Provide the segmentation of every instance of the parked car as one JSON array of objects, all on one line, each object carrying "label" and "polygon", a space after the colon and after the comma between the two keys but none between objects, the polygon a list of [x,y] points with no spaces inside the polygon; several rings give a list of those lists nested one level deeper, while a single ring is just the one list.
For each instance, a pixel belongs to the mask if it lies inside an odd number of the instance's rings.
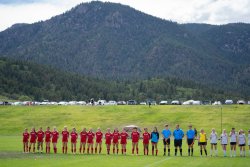
[{"label": "parked car", "polygon": [[250,101],[248,101],[249,106],[250,105]]},{"label": "parked car", "polygon": [[15,102],[13,103],[12,104],[12,105],[17,106],[23,105],[23,103],[21,102]]},{"label": "parked car", "polygon": [[229,104],[227,105],[232,104],[233,104],[233,100],[227,100],[226,99],[225,104]]},{"label": "parked car", "polygon": [[108,105],[117,105],[117,102],[112,100],[111,99],[108,103]]},{"label": "parked car", "polygon": [[50,102],[50,105],[58,105],[58,103],[56,102]]},{"label": "parked car", "polygon": [[157,105],[156,101],[150,101],[151,105]]},{"label": "parked car", "polygon": [[245,101],[243,100],[239,100],[238,99],[237,104],[241,104],[241,105],[245,104]]},{"label": "parked car", "polygon": [[126,103],[129,105],[136,105],[138,103],[134,100],[130,100]]},{"label": "parked car", "polygon": [[61,101],[57,104],[60,105],[68,105],[68,102],[62,101]]},{"label": "parked car", "polygon": [[211,105],[221,105],[221,102],[220,101],[216,101]]},{"label": "parked car", "polygon": [[108,104],[106,100],[98,100],[97,103],[97,105],[107,105]]},{"label": "parked car", "polygon": [[68,105],[76,105],[77,103],[77,101],[70,101],[69,100]]},{"label": "parked car", "polygon": [[124,101],[119,101],[118,100],[117,105],[126,105],[126,102]]},{"label": "parked car", "polygon": [[193,101],[193,105],[201,105],[202,104],[201,101],[197,100],[198,101]]},{"label": "parked car", "polygon": [[12,103],[7,101],[2,101],[4,102],[0,102],[0,105],[12,105]]},{"label": "parked car", "polygon": [[158,104],[163,105],[167,105],[168,103],[168,101],[160,101],[160,103]]},{"label": "parked car", "polygon": [[181,104],[180,101],[176,100],[175,100],[170,103],[173,105],[180,105]]},{"label": "parked car", "polygon": [[79,101],[75,104],[80,105],[85,105],[88,104],[84,101]]},{"label": "parked car", "polygon": [[31,101],[25,101],[23,102],[22,103],[22,104],[28,106],[33,105],[33,102]]},{"label": "parked car", "polygon": [[183,102],[183,105],[192,105],[194,101],[195,100],[190,100]]},{"label": "parked car", "polygon": [[140,105],[147,105],[147,103],[145,102],[140,102]]}]

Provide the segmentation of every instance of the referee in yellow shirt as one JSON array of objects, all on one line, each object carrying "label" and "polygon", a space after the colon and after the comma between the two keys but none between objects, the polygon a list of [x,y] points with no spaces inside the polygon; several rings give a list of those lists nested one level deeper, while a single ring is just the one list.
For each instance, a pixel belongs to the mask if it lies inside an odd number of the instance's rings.
[{"label": "referee in yellow shirt", "polygon": [[202,158],[202,151],[204,148],[204,151],[207,157],[207,152],[206,148],[207,142],[207,137],[205,131],[204,133],[204,129],[201,129],[201,130],[198,136],[198,139],[200,147],[200,154]]}]

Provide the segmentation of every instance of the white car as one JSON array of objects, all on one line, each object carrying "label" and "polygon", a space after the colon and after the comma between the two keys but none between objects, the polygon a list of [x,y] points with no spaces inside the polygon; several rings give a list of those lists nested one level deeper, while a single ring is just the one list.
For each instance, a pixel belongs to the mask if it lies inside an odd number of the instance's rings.
[{"label": "white car", "polygon": [[195,100],[190,100],[183,102],[183,105],[192,105],[194,101]]},{"label": "white car", "polygon": [[86,105],[86,102],[84,101],[79,101],[75,104],[80,105]]},{"label": "white car", "polygon": [[245,104],[245,101],[243,100],[239,100],[238,99],[237,104]]},{"label": "white car", "polygon": [[201,101],[193,101],[193,105],[201,105]]},{"label": "white car", "polygon": [[180,101],[176,100],[175,100],[170,103],[173,105],[180,105],[181,104]]},{"label": "white car", "polygon": [[160,101],[160,103],[158,104],[163,105],[167,105],[168,103],[168,101]]},{"label": "white car", "polygon": [[58,105],[58,103],[56,102],[50,102],[50,105]]},{"label": "white car", "polygon": [[12,105],[17,106],[23,105],[23,103],[21,102],[15,102],[13,103],[12,104]]},{"label": "white car", "polygon": [[227,100],[226,99],[225,104],[233,104],[233,100]]},{"label": "white car", "polygon": [[221,102],[220,101],[216,101],[211,105],[221,105]]},{"label": "white car", "polygon": [[140,102],[140,105],[147,105],[147,103],[145,102]]},{"label": "white car", "polygon": [[117,102],[112,100],[108,102],[108,105],[117,105]]},{"label": "white car", "polygon": [[61,101],[57,104],[60,105],[68,105],[68,102],[62,101]]},{"label": "white car", "polygon": [[97,103],[97,105],[107,105],[108,104],[106,100],[98,100]]},{"label": "white car", "polygon": [[69,100],[68,105],[76,105],[78,103],[75,101],[70,101]]}]

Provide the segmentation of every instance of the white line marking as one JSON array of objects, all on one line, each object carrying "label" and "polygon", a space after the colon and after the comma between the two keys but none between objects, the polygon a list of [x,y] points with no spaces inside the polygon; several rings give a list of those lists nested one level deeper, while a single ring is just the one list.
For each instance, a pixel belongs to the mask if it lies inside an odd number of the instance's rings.
[{"label": "white line marking", "polygon": [[172,158],[165,158],[165,159],[155,162],[145,166],[146,167],[152,167],[158,165],[163,162]]}]

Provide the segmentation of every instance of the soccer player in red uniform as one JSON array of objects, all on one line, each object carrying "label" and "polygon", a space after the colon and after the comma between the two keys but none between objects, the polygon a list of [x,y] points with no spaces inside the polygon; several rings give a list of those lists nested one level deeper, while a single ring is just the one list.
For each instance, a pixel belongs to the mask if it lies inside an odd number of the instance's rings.
[{"label": "soccer player in red uniform", "polygon": [[23,133],[23,153],[28,153],[28,143],[29,135],[28,130],[26,127]]},{"label": "soccer player in red uniform", "polygon": [[144,154],[144,155],[148,155],[149,150],[149,146],[150,134],[148,133],[148,129],[146,128],[144,128],[143,139]]},{"label": "soccer player in red uniform", "polygon": [[83,148],[83,153],[85,153],[85,150],[86,142],[88,134],[86,130],[86,128],[83,128],[82,132],[80,133],[80,137],[81,139],[79,152],[81,153],[81,152]]},{"label": "soccer player in red uniform", "polygon": [[47,131],[46,129],[45,134],[46,149],[46,153],[50,153],[50,144],[52,135],[50,129],[50,127],[47,127]]},{"label": "soccer player in red uniform", "polygon": [[76,154],[76,146],[78,135],[75,128],[73,128],[71,134],[70,133],[71,139],[71,150],[73,154]]},{"label": "soccer player in red uniform", "polygon": [[134,151],[136,147],[136,154],[137,156],[139,151],[138,144],[140,136],[139,132],[137,131],[137,127],[134,127],[132,133],[131,132],[132,146],[132,153],[134,156]]},{"label": "soccer player in red uniform", "polygon": [[119,141],[120,135],[118,129],[119,128],[115,128],[115,129],[112,135],[113,137],[113,154],[115,154],[115,149],[116,147],[116,152],[118,155],[119,149]]},{"label": "soccer player in red uniform", "polygon": [[42,129],[42,127],[40,127],[38,132],[37,133],[37,147],[38,153],[40,151],[41,154],[43,151],[43,145],[44,133]]},{"label": "soccer player in red uniform", "polygon": [[37,134],[34,127],[33,127],[30,133],[30,140],[29,149],[29,153],[31,150],[32,145],[33,147],[33,153],[35,153],[35,147],[37,136]]},{"label": "soccer player in red uniform", "polygon": [[102,147],[102,141],[103,133],[102,133],[100,128],[98,128],[96,134],[95,133],[96,137],[95,152],[97,155],[97,149],[99,145],[99,155],[101,153]]},{"label": "soccer player in red uniform", "polygon": [[126,155],[126,149],[127,139],[129,136],[127,132],[126,132],[124,128],[121,134],[120,132],[120,136],[121,140],[120,142],[122,149],[121,147],[122,151],[122,154]]},{"label": "soccer player in red uniform", "polygon": [[105,132],[105,137],[106,141],[105,142],[107,149],[107,153],[109,156],[110,152],[110,148],[112,139],[112,134],[110,132],[110,128],[108,128],[106,134]]},{"label": "soccer player in red uniform", "polygon": [[88,145],[87,152],[89,155],[89,150],[91,147],[91,154],[93,154],[93,142],[95,135],[92,131],[92,129],[90,128],[88,133],[87,134],[87,143]]},{"label": "soccer player in red uniform", "polygon": [[52,133],[52,141],[55,155],[57,152],[57,142],[59,138],[59,134],[56,128],[55,126]]},{"label": "soccer player in red uniform", "polygon": [[62,152],[66,154],[67,154],[67,147],[69,135],[69,133],[66,126],[64,126],[64,130],[62,132],[62,145],[63,143],[62,148]]}]

